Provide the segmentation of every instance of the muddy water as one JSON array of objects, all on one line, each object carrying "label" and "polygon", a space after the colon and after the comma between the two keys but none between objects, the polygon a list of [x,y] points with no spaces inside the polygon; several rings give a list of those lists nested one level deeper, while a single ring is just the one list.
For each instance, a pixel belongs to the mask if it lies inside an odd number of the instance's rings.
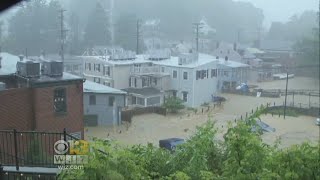
[{"label": "muddy water", "polygon": [[[279,105],[283,104],[284,100],[284,97],[278,98],[262,98],[245,96],[228,94],[221,94],[228,99],[221,108],[212,108],[207,112],[206,107],[203,114],[201,107],[196,115],[190,111],[184,111],[176,115],[169,115],[165,117],[157,114],[147,114],[133,117],[133,122],[128,129],[123,125],[119,127],[91,127],[87,128],[86,139],[90,139],[90,137],[94,137],[114,139],[124,144],[146,144],[149,142],[158,145],[158,141],[161,139],[173,137],[188,138],[194,133],[196,126],[201,125],[210,119],[216,121],[216,124],[219,129],[218,138],[221,139],[226,130],[228,121],[232,121],[248,114],[262,104],[267,104],[267,103]],[[301,116],[296,118],[292,117],[287,117],[284,121],[283,117],[271,117],[271,115],[262,116],[262,120],[278,130],[274,133],[267,133],[263,135],[264,142],[273,143],[277,137],[282,137],[282,146],[286,146],[303,142],[309,140],[316,143],[319,136],[319,128],[314,123],[316,118]],[[304,78],[294,78],[291,83],[293,88],[300,89],[311,89],[317,87],[312,80]],[[295,95],[295,104],[309,105],[309,97]],[[273,81],[275,82],[259,83],[259,86],[274,88],[284,84],[279,81]],[[319,98],[310,98],[310,104],[319,104]],[[288,104],[292,103],[293,97],[288,96]],[[300,87],[306,82],[307,87]]]}]

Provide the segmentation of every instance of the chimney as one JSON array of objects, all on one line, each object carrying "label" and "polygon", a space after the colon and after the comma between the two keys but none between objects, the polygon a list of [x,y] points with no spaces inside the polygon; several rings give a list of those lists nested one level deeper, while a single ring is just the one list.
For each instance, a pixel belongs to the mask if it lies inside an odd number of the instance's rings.
[{"label": "chimney", "polygon": [[23,61],[24,57],[23,55],[19,55],[20,61]]},{"label": "chimney", "polygon": [[233,50],[237,52],[237,43],[234,43],[233,48]]}]

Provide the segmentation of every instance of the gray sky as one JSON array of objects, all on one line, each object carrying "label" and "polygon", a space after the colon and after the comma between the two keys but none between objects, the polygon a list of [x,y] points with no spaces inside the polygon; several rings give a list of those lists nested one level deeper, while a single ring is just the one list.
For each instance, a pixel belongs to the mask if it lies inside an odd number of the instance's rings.
[{"label": "gray sky", "polygon": [[264,25],[268,27],[270,26],[271,22],[276,21],[284,22],[288,21],[291,16],[295,14],[301,14],[303,11],[308,10],[313,10],[317,11],[319,8],[319,0],[233,0],[236,1],[241,1],[250,2],[256,6],[257,7],[263,10],[265,16],[265,20]]}]

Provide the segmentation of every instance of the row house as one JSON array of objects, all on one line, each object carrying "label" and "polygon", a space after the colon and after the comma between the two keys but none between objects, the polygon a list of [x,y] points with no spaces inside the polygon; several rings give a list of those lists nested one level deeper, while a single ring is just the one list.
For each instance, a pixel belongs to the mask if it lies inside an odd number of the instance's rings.
[{"label": "row house", "polygon": [[[164,102],[165,97],[172,96],[178,97],[184,101],[186,106],[192,107],[196,107],[211,100],[211,96],[218,93],[222,87],[220,84],[227,82],[234,84],[245,81],[246,77],[246,73],[245,69],[247,66],[241,63],[230,61],[227,63],[221,63],[222,60],[211,55],[195,53],[180,53],[176,56],[171,56],[170,50],[153,50],[143,55],[138,55],[122,52],[115,53],[107,56],[83,56],[84,64],[85,68],[84,77],[88,80],[109,86],[127,92],[126,103],[126,107],[139,107],[156,106],[160,105]],[[223,76],[230,70],[230,77]]]}]

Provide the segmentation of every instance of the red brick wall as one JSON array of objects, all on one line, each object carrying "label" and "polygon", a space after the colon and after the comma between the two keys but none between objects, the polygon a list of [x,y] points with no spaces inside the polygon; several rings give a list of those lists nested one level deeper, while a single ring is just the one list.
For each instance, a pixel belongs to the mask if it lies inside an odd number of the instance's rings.
[{"label": "red brick wall", "polygon": [[[78,132],[82,132],[83,137],[83,129],[84,125],[83,120],[83,83],[77,84],[72,84],[64,86],[48,87],[44,88],[38,88],[34,89],[35,114],[36,122],[36,131],[48,131],[50,132],[55,131],[62,132],[65,127],[67,129],[67,133]],[[54,89],[63,87],[66,88],[67,108],[67,114],[55,114],[53,104],[54,94]]]},{"label": "red brick wall", "polygon": [[17,89],[12,89],[1,91],[0,92],[0,130],[8,129],[14,129],[14,128],[20,131],[29,130],[31,130],[32,126],[32,124],[31,120],[33,119],[32,106],[31,101],[32,103],[32,89],[24,88],[21,88]]}]

